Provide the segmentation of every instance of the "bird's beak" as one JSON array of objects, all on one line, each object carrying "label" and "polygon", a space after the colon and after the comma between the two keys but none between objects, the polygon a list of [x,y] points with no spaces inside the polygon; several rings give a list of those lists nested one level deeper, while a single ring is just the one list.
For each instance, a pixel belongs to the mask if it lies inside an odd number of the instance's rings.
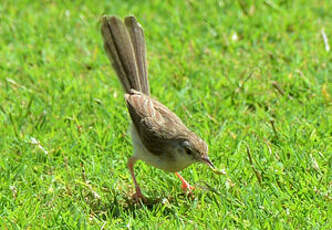
[{"label": "bird's beak", "polygon": [[211,169],[215,169],[216,168],[210,160],[208,156],[203,156],[201,159],[202,162],[208,165]]},{"label": "bird's beak", "polygon": [[202,158],[201,156],[201,161],[209,166],[214,173],[220,175],[226,175],[226,171],[224,169],[222,170],[217,169],[213,164],[208,157],[209,156],[203,156]]}]

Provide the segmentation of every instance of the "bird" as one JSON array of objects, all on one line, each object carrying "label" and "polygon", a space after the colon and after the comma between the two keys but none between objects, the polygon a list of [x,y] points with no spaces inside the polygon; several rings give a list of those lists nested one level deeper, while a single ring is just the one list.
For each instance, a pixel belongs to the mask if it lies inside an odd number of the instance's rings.
[{"label": "bird", "polygon": [[220,173],[213,164],[208,156],[208,146],[205,141],[188,128],[186,126],[179,117],[159,101],[151,97],[148,77],[148,73],[145,38],[143,29],[134,16],[127,16],[122,20],[116,16],[110,16],[104,15],[102,19],[101,33],[103,38],[104,49],[116,74],[119,79],[124,90],[124,97],[131,120],[130,129],[133,147],[133,154],[128,160],[127,164],[136,190],[132,197],[136,200],[146,200],[136,179],[134,171],[134,165],[139,160],[165,171],[174,173],[182,182],[182,189],[186,192],[191,193],[193,188],[178,172],[196,162],[206,163],[215,173]]}]

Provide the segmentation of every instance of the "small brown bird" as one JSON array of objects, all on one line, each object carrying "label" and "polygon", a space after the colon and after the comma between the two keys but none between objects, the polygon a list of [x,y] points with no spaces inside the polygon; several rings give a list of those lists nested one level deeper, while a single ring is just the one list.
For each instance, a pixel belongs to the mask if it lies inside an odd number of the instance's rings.
[{"label": "small brown bird", "polygon": [[155,167],[168,172],[175,172],[182,182],[182,189],[189,192],[193,189],[178,172],[195,162],[202,162],[206,164],[215,171],[217,171],[208,157],[208,146],[201,138],[187,128],[177,116],[165,106],[150,96],[146,58],[146,49],[143,29],[133,16],[129,16],[125,18],[124,22],[115,16],[104,16],[102,22],[102,26],[101,30],[104,42],[104,48],[121,83],[125,91],[125,98],[130,116],[132,121],[131,128],[131,133],[134,149],[134,155],[128,159],[128,166],[136,188],[135,199],[145,199],[137,182],[134,173],[134,165],[137,160],[141,160]]}]

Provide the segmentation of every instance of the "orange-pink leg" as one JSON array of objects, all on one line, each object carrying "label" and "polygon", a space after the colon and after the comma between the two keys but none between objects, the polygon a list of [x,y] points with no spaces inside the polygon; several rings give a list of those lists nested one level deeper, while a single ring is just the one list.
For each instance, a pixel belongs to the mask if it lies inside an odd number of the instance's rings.
[{"label": "orange-pink leg", "polygon": [[136,192],[133,196],[134,199],[139,200],[145,200],[145,198],[142,193],[138,183],[137,183],[134,172],[134,165],[137,160],[138,159],[134,157],[130,157],[128,160],[128,161],[127,165],[130,171],[131,175],[132,178],[135,185]]},{"label": "orange-pink leg", "polygon": [[188,192],[191,193],[192,191],[193,189],[194,191],[194,187],[191,186],[180,174],[176,172],[175,175],[181,180],[182,184],[181,188],[182,188],[184,192]]}]

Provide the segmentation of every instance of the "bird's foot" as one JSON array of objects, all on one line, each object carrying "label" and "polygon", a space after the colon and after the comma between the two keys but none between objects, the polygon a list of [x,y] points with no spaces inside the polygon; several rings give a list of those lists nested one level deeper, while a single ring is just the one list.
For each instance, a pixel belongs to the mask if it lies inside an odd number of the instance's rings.
[{"label": "bird's foot", "polygon": [[147,200],[145,196],[144,196],[140,190],[136,190],[136,194],[135,192],[132,196],[132,199],[137,202],[143,202],[143,203],[147,202]]},{"label": "bird's foot", "polygon": [[196,187],[191,186],[188,182],[184,181],[186,182],[182,182],[182,186],[181,187],[184,192],[189,194],[193,194],[192,193],[195,188]]},{"label": "bird's foot", "polygon": [[181,181],[182,182],[182,186],[181,187],[185,194],[190,195],[188,196],[193,197],[193,191],[195,188],[188,183],[177,171],[175,174]]}]

